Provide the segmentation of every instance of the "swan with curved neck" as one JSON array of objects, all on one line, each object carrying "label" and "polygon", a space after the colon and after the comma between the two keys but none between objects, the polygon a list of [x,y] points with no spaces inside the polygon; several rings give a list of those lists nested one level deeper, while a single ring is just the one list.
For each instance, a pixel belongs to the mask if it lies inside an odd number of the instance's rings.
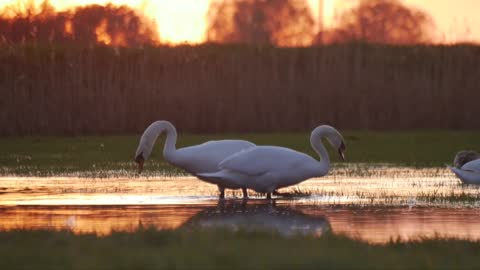
[{"label": "swan with curved neck", "polygon": [[[145,160],[149,158],[153,148],[157,139],[162,133],[166,133],[166,139],[163,151],[163,156],[167,162],[188,172],[196,176],[202,180],[217,185],[220,192],[220,198],[224,198],[224,191],[225,187],[220,180],[199,176],[199,173],[209,173],[218,171],[218,166],[221,161],[235,153],[248,149],[255,146],[253,143],[242,140],[227,140],[209,141],[199,145],[176,149],[177,136],[177,132],[173,124],[167,121],[156,121],[149,126],[144,132],[141,138],[135,154],[135,160],[138,165],[138,173],[142,172]],[[235,189],[242,188],[244,197],[248,197],[246,189],[240,185],[234,186],[230,185],[229,188]]]},{"label": "swan with curved neck", "polygon": [[267,198],[271,199],[271,193],[277,189],[297,184],[312,177],[320,177],[328,174],[330,166],[330,159],[321,139],[326,138],[329,143],[337,150],[342,160],[344,160],[345,145],[342,135],[333,127],[326,125],[322,125],[313,130],[310,137],[310,142],[313,149],[320,157],[319,161],[306,154],[288,148],[273,146],[257,146],[235,154],[227,158],[219,164],[220,171],[212,173],[199,173],[200,176],[220,179],[226,187],[237,185],[241,183],[247,187],[261,193],[267,193]]}]

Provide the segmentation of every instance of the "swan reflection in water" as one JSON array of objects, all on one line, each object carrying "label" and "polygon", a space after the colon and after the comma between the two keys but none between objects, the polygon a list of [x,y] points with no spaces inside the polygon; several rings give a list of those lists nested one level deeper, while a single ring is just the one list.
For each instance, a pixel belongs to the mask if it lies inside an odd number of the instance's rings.
[{"label": "swan reflection in water", "polygon": [[217,228],[229,229],[235,231],[239,230],[252,231],[273,231],[285,236],[298,235],[298,234],[320,236],[330,230],[330,225],[326,217],[311,216],[285,206],[276,206],[275,201],[269,202],[264,202],[258,203],[256,202],[220,201],[217,206],[208,207],[186,221],[179,229]]}]

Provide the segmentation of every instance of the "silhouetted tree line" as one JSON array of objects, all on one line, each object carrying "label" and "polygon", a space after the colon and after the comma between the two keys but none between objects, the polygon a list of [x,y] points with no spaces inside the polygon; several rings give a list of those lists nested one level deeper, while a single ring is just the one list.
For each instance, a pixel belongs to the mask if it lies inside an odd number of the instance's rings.
[{"label": "silhouetted tree line", "polygon": [[285,46],[357,42],[392,44],[414,44],[425,43],[431,40],[429,36],[433,24],[428,15],[419,10],[405,6],[398,0],[361,0],[358,5],[338,16],[335,27],[326,31],[315,33],[315,24],[310,8],[305,0],[217,0],[212,2],[209,9],[208,18],[207,40],[211,42],[226,43],[267,44]]},{"label": "silhouetted tree line", "polygon": [[[319,44],[362,42],[390,44],[415,44],[429,42],[433,24],[429,16],[422,11],[403,5],[400,0],[360,0],[359,4],[339,15],[333,28],[319,33],[315,33],[315,22],[309,5],[306,0],[212,0],[208,11],[206,36],[208,42],[223,43],[262,44],[280,46],[304,46]],[[155,24],[128,6],[117,6],[110,4],[80,6],[68,11],[58,12],[46,0],[37,8],[29,4],[22,10],[16,10],[10,6],[4,9],[0,15],[0,41],[7,43],[40,42],[45,43],[105,44],[119,46],[137,46],[145,44],[159,44],[159,38]]]},{"label": "silhouetted tree line", "polygon": [[358,6],[343,13],[339,16],[336,27],[332,30],[321,33],[317,36],[317,42],[332,43],[359,42],[365,42],[385,44],[401,44],[405,45],[410,44],[426,43],[431,41],[430,35],[433,25],[431,19],[424,12],[404,6],[397,0],[362,0]]},{"label": "silhouetted tree line", "polygon": [[158,34],[155,24],[131,8],[125,5],[117,6],[110,4],[103,6],[94,4],[85,6],[80,6],[68,11],[56,12],[54,8],[48,1],[44,1],[38,9],[31,3],[20,9],[15,6],[8,6],[3,9],[0,15],[0,41],[8,44],[29,43],[84,44],[82,45],[103,44],[119,46],[138,46],[146,44],[158,44]]},{"label": "silhouetted tree line", "polygon": [[315,22],[306,1],[290,0],[244,0],[242,1],[212,1],[208,14],[208,23],[207,40],[212,42],[225,43],[270,44],[291,46],[300,45],[310,45],[314,34]]}]

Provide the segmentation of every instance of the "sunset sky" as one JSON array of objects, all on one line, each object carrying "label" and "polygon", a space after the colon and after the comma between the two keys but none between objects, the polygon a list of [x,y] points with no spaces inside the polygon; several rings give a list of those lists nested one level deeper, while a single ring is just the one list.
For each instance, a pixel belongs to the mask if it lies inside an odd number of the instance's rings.
[{"label": "sunset sky", "polygon": [[[150,17],[154,19],[158,25],[162,40],[174,43],[190,42],[195,43],[200,42],[204,39],[205,19],[209,4],[209,0],[150,0],[109,0],[49,0],[59,11],[75,5],[82,5],[95,3],[102,4],[109,2],[116,4],[125,4],[143,11]],[[480,41],[480,17],[477,12],[480,8],[480,0],[404,0],[405,4],[418,7],[431,15],[437,28],[437,42]],[[353,5],[359,0],[324,0],[324,25],[329,26],[333,25],[335,14],[340,13],[344,9]],[[316,17],[318,16],[318,6],[319,0],[308,0]],[[5,0],[0,0],[0,6],[5,6],[19,1]]]}]

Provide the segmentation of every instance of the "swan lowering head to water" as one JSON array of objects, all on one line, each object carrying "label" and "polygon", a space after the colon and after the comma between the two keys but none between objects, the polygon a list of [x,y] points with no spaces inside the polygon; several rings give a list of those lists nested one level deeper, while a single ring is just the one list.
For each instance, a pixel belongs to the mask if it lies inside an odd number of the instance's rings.
[{"label": "swan lowering head to water", "polygon": [[449,169],[465,184],[480,184],[480,156],[477,152],[473,151],[459,151],[456,155],[454,159],[454,167],[448,166]]},{"label": "swan lowering head to water", "polygon": [[[255,147],[255,144],[244,140],[223,140],[209,141],[202,144],[176,149],[177,136],[177,132],[174,126],[169,121],[156,121],[147,128],[142,135],[135,154],[135,161],[138,165],[138,172],[142,173],[144,162],[149,158],[158,136],[165,132],[167,136],[164,147],[163,152],[164,159],[169,163],[190,173],[196,176],[203,181],[217,185],[220,192],[220,198],[224,198],[224,193],[225,185],[218,179],[211,179],[207,177],[198,176],[199,173],[209,173],[218,171],[218,164],[226,158],[240,151]],[[237,189],[242,188],[244,198],[248,196],[246,189],[240,185],[234,186],[230,184],[228,188]]]},{"label": "swan lowering head to water", "polygon": [[469,150],[462,150],[457,153],[454,159],[454,167],[455,167],[459,169],[464,165],[469,162],[480,158],[480,156],[477,152]]}]

